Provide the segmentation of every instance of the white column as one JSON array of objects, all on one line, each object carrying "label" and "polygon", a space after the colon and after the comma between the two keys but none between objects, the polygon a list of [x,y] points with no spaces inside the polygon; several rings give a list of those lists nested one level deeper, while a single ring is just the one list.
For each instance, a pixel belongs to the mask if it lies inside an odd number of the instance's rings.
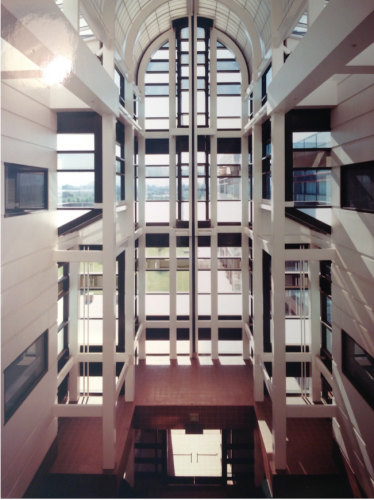
[{"label": "white column", "polygon": [[218,240],[217,232],[217,228],[213,228],[211,236],[211,353],[212,359],[218,359],[218,290],[218,260],[217,256],[218,252],[217,246]]},{"label": "white column", "polygon": [[217,33],[215,29],[212,29],[210,39],[210,127],[216,130],[217,126]]},{"label": "white column", "polygon": [[[146,309],[145,307],[146,293],[146,238],[145,233],[139,237],[138,242],[138,257],[139,261],[138,280],[139,293],[138,296],[138,305],[139,323],[143,324],[143,328],[145,328],[146,320]],[[138,347],[139,351],[138,353],[139,359],[143,360],[146,359],[146,332],[144,331],[140,338]]]},{"label": "white column", "polygon": [[[138,238],[138,256],[139,260],[138,279],[138,307],[139,323],[145,327],[146,317],[145,298],[146,300],[146,242],[145,244],[146,237],[144,233]],[[146,180],[145,153],[145,140],[141,135],[138,138],[138,218],[139,226],[142,227],[144,232],[146,226],[145,217]],[[145,359],[146,355],[146,336],[144,331],[139,342],[139,359]],[[131,182],[134,183],[134,178]]]},{"label": "white column", "polygon": [[[134,268],[134,167],[134,132],[132,126],[125,126],[125,184],[127,207],[126,213],[128,233],[128,245],[125,251],[125,351],[129,358],[130,369],[125,380],[125,401],[133,401],[135,394],[135,377],[134,354],[134,318],[135,314],[134,309],[135,291]],[[125,101],[126,109],[130,112],[133,104],[132,99],[133,94],[132,85],[126,82],[126,92]]]},{"label": "white column", "polygon": [[176,122],[176,45],[175,30],[172,30],[169,39],[169,126],[170,130],[176,127],[177,123]]},{"label": "white column", "polygon": [[[262,210],[259,206],[262,200],[262,128],[260,123],[253,126],[252,133],[253,176],[253,222],[252,226],[253,234],[252,246],[253,254],[253,288],[255,292],[253,298],[253,324],[254,346],[254,396],[256,401],[263,401],[264,397],[263,380],[262,371],[259,362],[263,352],[263,296],[262,292],[263,288],[262,267],[263,267],[262,248],[259,237],[262,233]],[[254,91],[259,90],[259,82],[256,82]],[[253,102],[258,105],[258,99]]]},{"label": "white column", "polygon": [[273,369],[272,378],[273,390],[272,399],[273,415],[277,417],[273,419],[273,454],[275,469],[286,469],[286,369],[285,334],[285,173],[284,114],[280,113],[274,113],[271,118],[272,155],[273,159],[271,184],[272,192],[271,214],[273,251],[272,256],[271,294],[272,306],[271,333],[273,352]]},{"label": "white column", "polygon": [[103,406],[105,410],[103,414],[103,469],[111,469],[115,468],[116,420],[116,365],[115,361],[116,341],[116,316],[115,312],[116,296],[116,247],[115,174],[115,117],[110,115],[103,115],[102,120],[103,144],[103,262]]},{"label": "white column", "polygon": [[177,290],[177,265],[176,242],[176,234],[174,229],[171,229],[169,239],[169,250],[170,288],[170,321],[169,325],[170,351],[170,359],[177,359],[177,316],[176,312]]},{"label": "white column", "polygon": [[80,0],[63,0],[63,12],[64,14],[77,32],[79,33],[79,8]]},{"label": "white column", "polygon": [[79,274],[80,263],[76,262],[71,262],[69,265],[69,355],[75,357],[75,362],[69,373],[68,383],[69,387],[69,403],[77,403],[80,395],[79,384],[79,365],[77,358],[79,351],[78,332],[79,310],[79,295],[80,285],[79,281],[80,277]]},{"label": "white column", "polygon": [[322,11],[324,9],[325,5],[325,0],[308,0],[308,29],[310,28]]},{"label": "white column", "polygon": [[309,319],[311,335],[311,344],[310,348],[312,356],[311,370],[312,372],[311,376],[312,378],[311,394],[313,402],[319,402],[321,399],[321,373],[316,364],[316,356],[320,356],[321,340],[320,304],[319,273],[320,262],[316,261],[309,261],[308,276],[309,286],[308,284],[309,308]]},{"label": "white column", "polygon": [[[243,344],[243,359],[250,359],[250,350],[249,339],[244,329],[244,324],[248,322],[249,318],[249,272],[248,267],[249,253],[248,240],[243,230],[242,233],[242,258],[241,262],[242,284],[242,304],[243,330],[242,334]],[[241,173],[242,177],[242,226],[247,228],[249,223],[248,210],[248,137],[242,137],[241,145],[242,159]]]}]

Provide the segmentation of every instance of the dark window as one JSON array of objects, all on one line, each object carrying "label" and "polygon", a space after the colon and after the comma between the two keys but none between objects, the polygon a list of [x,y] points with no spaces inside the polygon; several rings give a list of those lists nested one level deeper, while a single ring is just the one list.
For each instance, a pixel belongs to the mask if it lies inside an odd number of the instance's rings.
[{"label": "dark window", "polygon": [[264,105],[267,101],[267,94],[268,86],[269,86],[272,79],[272,65],[270,64],[262,76],[262,105]]},{"label": "dark window", "polygon": [[58,352],[57,350],[58,358],[58,373],[63,367],[69,359],[68,341],[69,343],[69,263],[58,263],[58,317],[57,322],[58,332],[57,336]]},{"label": "dark window", "polygon": [[350,337],[346,332],[342,331],[342,348],[343,372],[369,405],[374,409],[374,358],[369,354]]},{"label": "dark window", "polygon": [[19,356],[4,370],[4,423],[6,423],[15,412],[48,370],[48,329],[42,335]]},{"label": "dark window", "polygon": [[369,212],[374,212],[374,161],[344,166],[341,167],[341,208]]},{"label": "dark window", "polygon": [[48,209],[48,170],[40,168],[20,165],[9,163],[5,163],[5,217],[28,214],[38,210]]},{"label": "dark window", "polygon": [[115,67],[114,74],[114,83],[118,86],[119,92],[119,101],[122,106],[125,106],[125,79],[121,72]]}]

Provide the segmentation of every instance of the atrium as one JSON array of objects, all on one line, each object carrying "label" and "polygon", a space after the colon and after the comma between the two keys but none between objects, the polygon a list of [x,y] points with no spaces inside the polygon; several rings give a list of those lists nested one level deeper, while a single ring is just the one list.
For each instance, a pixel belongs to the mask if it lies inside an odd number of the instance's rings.
[{"label": "atrium", "polygon": [[213,497],[210,487],[221,497],[374,497],[374,0],[6,0],[1,0],[2,212],[1,224],[2,356],[2,497],[190,497]]}]

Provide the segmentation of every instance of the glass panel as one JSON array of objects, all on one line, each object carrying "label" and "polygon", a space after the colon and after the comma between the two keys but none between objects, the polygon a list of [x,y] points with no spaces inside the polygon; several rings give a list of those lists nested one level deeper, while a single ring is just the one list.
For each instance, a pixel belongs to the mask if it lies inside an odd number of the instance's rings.
[{"label": "glass panel", "polygon": [[168,130],[169,128],[169,119],[146,119],[145,122],[145,126],[146,130]]},{"label": "glass panel", "polygon": [[148,96],[152,96],[169,95],[169,86],[167,85],[146,85],[145,88],[145,95]]},{"label": "glass panel", "polygon": [[155,201],[151,202],[145,202],[145,217],[146,223],[164,223],[169,222],[169,202],[158,202]]},{"label": "glass panel", "polygon": [[211,315],[211,296],[207,294],[207,295],[198,294],[198,315]]},{"label": "glass panel", "polygon": [[242,296],[233,294],[219,294],[218,297],[218,309],[219,315],[225,316],[229,316],[233,315],[242,316]]},{"label": "glass panel", "polygon": [[151,295],[146,293],[145,301],[146,315],[155,316],[166,316],[170,315],[170,294],[155,294]]},{"label": "glass panel", "polygon": [[293,151],[293,168],[301,168],[308,169],[312,168],[331,167],[331,156],[330,152],[322,150],[312,150],[314,151],[306,150]]},{"label": "glass panel", "polygon": [[217,59],[235,59],[235,57],[233,53],[229,50],[226,48],[221,48],[217,50]]},{"label": "glass panel", "polygon": [[232,85],[224,84],[221,84],[217,85],[217,95],[241,95],[241,85],[239,84]]},{"label": "glass panel", "polygon": [[66,208],[73,207],[93,207],[94,199],[94,193],[95,173],[71,173],[73,172],[65,173],[61,172],[57,174],[58,186],[58,207]]},{"label": "glass panel", "polygon": [[331,148],[331,132],[293,132],[293,149],[318,148]]},{"label": "glass panel", "polygon": [[241,117],[241,96],[235,96],[231,97],[227,96],[217,96],[217,117]]},{"label": "glass panel", "polygon": [[198,293],[211,293],[211,271],[205,271],[198,270]]},{"label": "glass panel", "polygon": [[58,153],[58,170],[94,170],[94,153],[76,154],[68,154]]},{"label": "glass panel", "polygon": [[222,130],[233,129],[241,129],[241,118],[217,118],[217,128]]},{"label": "glass panel", "polygon": [[221,177],[224,176],[235,176],[237,177],[241,175],[241,166],[239,165],[233,165],[229,166],[219,165],[218,168],[217,175]]},{"label": "glass panel", "polygon": [[4,371],[4,412],[5,422],[9,419],[25,399],[48,368],[48,356],[47,351],[48,335],[47,332],[42,335],[28,348],[9,365]]},{"label": "glass panel", "polygon": [[331,171],[319,169],[320,170],[294,170],[293,175],[293,195],[294,201],[305,204],[331,205]]},{"label": "glass panel", "polygon": [[189,271],[177,271],[177,293],[185,292],[189,292]]},{"label": "glass panel", "polygon": [[64,320],[64,297],[63,297],[57,302],[58,308],[58,315],[57,322],[58,328]]},{"label": "glass panel", "polygon": [[154,259],[147,259],[146,262],[146,269],[149,270],[153,269],[156,270],[169,269],[169,259],[158,259],[152,258]]},{"label": "glass panel", "polygon": [[167,293],[170,292],[170,271],[146,271],[146,293],[158,293],[163,292]]},{"label": "glass panel", "polygon": [[94,151],[95,147],[94,142],[94,134],[57,134],[57,151]]},{"label": "glass panel", "polygon": [[169,247],[163,247],[157,248],[147,247],[146,250],[146,257],[153,257],[157,258],[162,257],[169,257]]},{"label": "glass panel", "polygon": [[118,175],[116,175],[116,201],[120,201],[122,197],[121,194],[121,188],[122,180],[122,176]]},{"label": "glass panel", "polygon": [[176,309],[177,315],[183,315],[185,316],[190,314],[190,298],[189,294],[178,294],[176,298]]},{"label": "glass panel", "polygon": [[241,210],[242,212],[241,202],[237,201],[217,201],[217,222],[241,222],[241,216],[242,218]]},{"label": "glass panel", "polygon": [[241,271],[237,270],[224,270],[222,271],[218,271],[218,293],[241,293],[242,290]]},{"label": "glass panel", "polygon": [[[241,259],[229,258],[219,258],[218,261],[218,269],[224,269],[228,270],[233,269],[241,269]],[[225,249],[220,249],[223,250]]]},{"label": "glass panel", "polygon": [[227,153],[225,154],[217,154],[217,164],[222,165],[241,164],[241,154],[231,154]]},{"label": "glass panel", "polygon": [[168,72],[169,70],[169,61],[162,62],[160,61],[150,61],[147,67],[147,72],[151,72],[149,71],[156,72]]},{"label": "glass panel", "polygon": [[165,179],[147,178],[146,181],[146,201],[153,200],[169,200],[169,179]]},{"label": "glass panel", "polygon": [[163,74],[165,73],[158,74],[150,73],[146,73],[145,76],[145,83],[165,83],[169,84],[169,74]]},{"label": "glass panel", "polygon": [[235,73],[217,73],[217,83],[227,83],[225,82],[234,83],[241,83],[241,75],[240,71]]},{"label": "glass panel", "polygon": [[240,200],[241,196],[241,179],[239,178],[221,177],[217,179],[217,200]]},{"label": "glass panel", "polygon": [[169,117],[169,97],[145,97],[145,117],[150,118],[154,117],[156,118]]},{"label": "glass panel", "polygon": [[[223,60],[219,60],[218,58],[217,62],[217,71],[239,71],[239,67],[236,60],[228,60],[230,61]],[[217,56],[218,57],[218,53]]]},{"label": "glass panel", "polygon": [[64,328],[60,330],[57,335],[57,357],[64,349]]},{"label": "glass panel", "polygon": [[308,290],[305,290],[305,297],[303,311],[302,310],[302,303],[301,299],[300,290],[285,290],[286,295],[285,314],[287,316],[300,316],[302,311],[304,315],[308,316],[309,311],[308,310]]},{"label": "glass panel", "polygon": [[167,154],[146,154],[145,157],[145,163],[147,166],[168,165],[169,165],[169,155]]},{"label": "glass panel", "polygon": [[146,177],[169,177],[169,167],[146,167]]}]

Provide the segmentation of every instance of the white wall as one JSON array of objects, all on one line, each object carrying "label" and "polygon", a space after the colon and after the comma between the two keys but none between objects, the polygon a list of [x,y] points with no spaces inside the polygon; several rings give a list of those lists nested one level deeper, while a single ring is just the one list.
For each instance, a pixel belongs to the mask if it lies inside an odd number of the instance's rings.
[{"label": "white wall", "polygon": [[[373,433],[374,411],[342,373],[341,338],[341,329],[345,331],[372,356],[374,356],[374,214],[340,209],[340,195],[339,188],[340,166],[333,168],[332,194],[333,198],[332,229],[332,242],[337,248],[337,257],[332,269],[333,335],[333,355],[336,365],[332,368],[338,389],[334,393],[340,409],[336,434],[368,496],[374,496],[374,488],[370,476],[374,481],[374,444]],[[351,75],[338,84],[338,106],[332,110],[332,134],[334,146],[333,153],[337,165],[374,160],[374,75]]]},{"label": "white wall", "polygon": [[[49,370],[5,425],[2,397],[2,497],[22,497],[39,466],[57,434],[57,419],[52,416],[52,406],[55,402],[57,389],[57,267],[52,258],[53,247],[57,244],[56,211],[57,196],[56,177],[57,160],[56,153],[56,115],[41,103],[34,100],[7,84],[2,84],[2,180],[4,180],[4,162],[49,168],[49,211],[4,218],[4,202],[1,206],[2,298],[2,375],[5,368],[37,339],[45,330],[49,329]],[[45,88],[40,90],[45,93],[45,102],[49,102],[49,89]],[[27,92],[27,80],[23,90]]]}]

